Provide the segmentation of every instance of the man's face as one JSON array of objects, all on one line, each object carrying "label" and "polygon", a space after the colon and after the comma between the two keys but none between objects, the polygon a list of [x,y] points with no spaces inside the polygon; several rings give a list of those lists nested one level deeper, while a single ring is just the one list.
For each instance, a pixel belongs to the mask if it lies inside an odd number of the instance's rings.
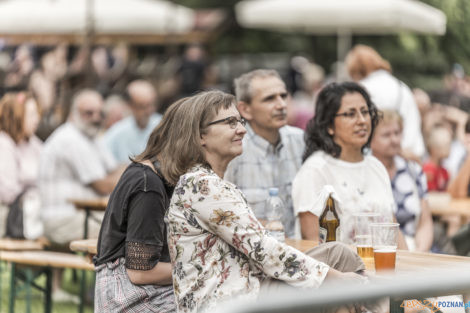
[{"label": "man's face", "polygon": [[89,96],[81,102],[78,106],[78,117],[76,120],[76,124],[79,129],[86,135],[91,138],[94,138],[99,132],[101,128],[104,116],[103,109],[103,102],[99,97]]},{"label": "man's face", "polygon": [[150,117],[155,110],[154,106],[156,97],[152,94],[143,94],[141,95],[137,95],[131,99],[131,109],[136,122],[139,127],[143,129],[147,127]]},{"label": "man's face", "polygon": [[247,113],[244,117],[248,120],[254,129],[263,129],[267,131],[278,131],[279,129],[287,124],[287,103],[286,103],[288,95],[284,82],[275,76],[268,77],[262,77],[254,78],[251,82],[250,89],[252,97],[251,103],[247,105]]}]

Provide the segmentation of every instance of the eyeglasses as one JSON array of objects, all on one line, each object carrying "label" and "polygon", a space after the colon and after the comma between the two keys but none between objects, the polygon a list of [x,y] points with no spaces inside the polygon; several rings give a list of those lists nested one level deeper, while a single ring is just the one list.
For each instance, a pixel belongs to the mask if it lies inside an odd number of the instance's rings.
[{"label": "eyeglasses", "polygon": [[362,109],[361,111],[357,110],[341,113],[336,114],[335,117],[342,116],[349,120],[357,120],[359,117],[359,113],[364,119],[369,118],[370,118],[370,110],[366,109]]},{"label": "eyeglasses", "polygon": [[206,125],[208,126],[219,123],[224,123],[229,125],[231,129],[233,129],[237,128],[239,122],[242,126],[245,126],[246,124],[246,120],[243,118],[238,119],[238,118],[234,116],[231,116],[229,117],[211,122]]},{"label": "eyeglasses", "polygon": [[100,114],[98,115],[102,118],[104,118],[105,114],[104,111],[100,110],[99,111],[95,110],[81,110],[79,111],[82,116],[86,118],[90,118],[94,116],[96,114]]}]

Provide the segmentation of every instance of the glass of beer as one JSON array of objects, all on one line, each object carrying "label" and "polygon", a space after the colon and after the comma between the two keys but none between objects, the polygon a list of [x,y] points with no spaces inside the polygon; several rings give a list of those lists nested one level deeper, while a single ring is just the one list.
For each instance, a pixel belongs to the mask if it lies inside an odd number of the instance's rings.
[{"label": "glass of beer", "polygon": [[363,259],[368,258],[374,258],[373,251],[372,242],[371,227],[370,229],[371,224],[379,221],[380,214],[373,212],[362,212],[353,214],[354,220],[355,243],[358,255]]},{"label": "glass of beer", "polygon": [[376,272],[383,271],[395,271],[396,254],[398,239],[399,227],[399,223],[372,223],[371,226],[372,241],[374,256],[375,266]]}]

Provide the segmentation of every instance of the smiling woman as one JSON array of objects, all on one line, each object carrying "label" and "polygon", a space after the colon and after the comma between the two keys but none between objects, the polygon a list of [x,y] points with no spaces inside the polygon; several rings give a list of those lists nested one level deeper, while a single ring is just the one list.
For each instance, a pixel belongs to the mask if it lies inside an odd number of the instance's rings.
[{"label": "smiling woman", "polygon": [[388,175],[383,165],[375,157],[365,154],[365,150],[369,147],[372,136],[379,119],[379,115],[367,92],[358,84],[351,82],[328,84],[318,96],[314,118],[308,123],[306,137],[306,150],[304,154],[304,162],[293,182],[293,200],[295,213],[299,219],[302,238],[318,240],[318,218],[321,214],[325,205],[326,198],[322,196],[326,185],[332,186],[336,194],[337,206],[341,223],[341,241],[352,244],[354,237],[354,224],[352,218],[355,212],[376,212],[380,214],[383,221],[393,221],[394,200]]},{"label": "smiling woman", "polygon": [[175,123],[183,132],[170,144],[165,163],[178,165],[172,173],[173,177],[178,177],[168,213],[168,242],[173,272],[173,282],[178,312],[200,312],[208,310],[221,302],[241,298],[256,299],[261,289],[273,282],[272,278],[299,287],[318,287],[324,279],[343,278],[361,282],[363,277],[354,273],[341,273],[336,269],[346,272],[363,271],[364,266],[359,257],[344,245],[334,244],[324,246],[311,252],[308,256],[269,236],[248,205],[242,192],[233,184],[222,178],[229,162],[243,152],[242,139],[247,131],[236,107],[234,96],[218,91],[211,91],[188,98],[182,102],[175,117]]}]

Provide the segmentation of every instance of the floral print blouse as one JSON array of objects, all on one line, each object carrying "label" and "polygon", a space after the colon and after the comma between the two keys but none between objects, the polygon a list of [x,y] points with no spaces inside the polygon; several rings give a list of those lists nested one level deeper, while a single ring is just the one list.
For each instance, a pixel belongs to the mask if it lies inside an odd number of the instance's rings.
[{"label": "floral print blouse", "polygon": [[267,235],[266,231],[253,214],[240,190],[233,184],[220,178],[214,171],[200,165],[194,167],[187,173],[181,176],[175,188],[167,215],[168,229],[168,240],[173,272],[173,282],[178,312],[199,312],[208,310],[223,301],[241,298],[257,299],[261,282],[269,277],[278,279],[297,287],[318,287],[323,281],[329,269],[327,265],[307,256],[295,249]]}]

